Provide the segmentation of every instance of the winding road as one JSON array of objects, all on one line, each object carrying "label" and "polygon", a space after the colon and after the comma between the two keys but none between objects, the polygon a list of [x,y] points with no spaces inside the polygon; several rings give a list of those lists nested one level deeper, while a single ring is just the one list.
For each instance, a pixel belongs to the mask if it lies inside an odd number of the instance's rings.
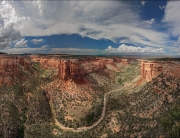
[{"label": "winding road", "polygon": [[118,88],[120,89],[117,89],[107,92],[104,96],[103,110],[100,118],[94,123],[90,126],[84,127],[80,127],[75,129],[73,128],[67,127],[60,123],[56,118],[55,113],[52,102],[52,98],[50,101],[51,107],[53,118],[54,121],[56,126],[57,126],[61,129],[65,131],[80,132],[85,131],[91,129],[92,129],[98,125],[105,117],[106,114],[107,104],[109,96],[109,95],[122,89],[123,88]]}]

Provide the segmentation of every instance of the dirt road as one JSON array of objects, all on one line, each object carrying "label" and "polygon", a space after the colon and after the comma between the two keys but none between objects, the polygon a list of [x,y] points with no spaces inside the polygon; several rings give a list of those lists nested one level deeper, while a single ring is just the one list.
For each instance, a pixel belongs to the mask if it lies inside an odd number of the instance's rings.
[{"label": "dirt road", "polygon": [[90,126],[85,127],[81,127],[77,128],[76,129],[67,127],[62,124],[56,119],[55,112],[53,106],[52,101],[50,101],[51,105],[51,108],[54,121],[57,126],[61,129],[65,131],[69,131],[78,132],[85,131],[91,129],[92,129],[96,126],[105,118],[107,106],[108,101],[109,97],[109,95],[122,89],[123,88],[118,88],[120,89],[117,89],[107,92],[104,96],[103,110],[101,116],[98,120],[99,121],[97,121]]}]

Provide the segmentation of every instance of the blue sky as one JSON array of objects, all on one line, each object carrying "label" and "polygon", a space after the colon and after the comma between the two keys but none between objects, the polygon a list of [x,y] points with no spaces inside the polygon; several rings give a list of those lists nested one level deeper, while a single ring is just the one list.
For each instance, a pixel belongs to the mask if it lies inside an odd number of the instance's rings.
[{"label": "blue sky", "polygon": [[180,1],[167,1],[163,0],[133,1],[126,1],[1,1],[0,8],[0,46],[1,52],[14,53],[46,53],[75,54],[116,54],[159,55],[164,55],[168,56],[172,55],[180,55],[180,20],[179,16],[180,10]]}]

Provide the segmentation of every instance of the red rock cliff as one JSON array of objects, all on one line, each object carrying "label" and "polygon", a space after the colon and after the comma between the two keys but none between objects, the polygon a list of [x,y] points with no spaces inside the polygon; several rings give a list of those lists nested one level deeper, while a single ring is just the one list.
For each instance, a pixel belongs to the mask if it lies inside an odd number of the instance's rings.
[{"label": "red rock cliff", "polygon": [[23,75],[22,71],[27,69],[28,68],[29,68],[30,63],[26,58],[18,56],[0,56],[0,85],[1,87],[4,83],[5,84],[9,85],[15,82],[20,79],[22,78],[19,76],[23,76]]},{"label": "red rock cliff", "polygon": [[154,78],[156,78],[159,74],[163,73],[164,75],[168,75],[173,77],[180,78],[180,63],[178,62],[170,62],[154,61],[148,61],[142,60],[141,63],[141,71],[142,79],[147,80],[145,81],[150,81]]},{"label": "red rock cliff", "polygon": [[76,59],[71,59],[51,58],[44,56],[36,56],[32,55],[34,56],[30,56],[32,60],[36,62],[40,62],[42,68],[57,68],[59,71],[60,77],[61,79],[66,81],[68,80],[72,80],[76,82],[82,82],[83,80],[83,76],[87,73],[95,72],[105,70],[103,69],[113,70],[117,70],[118,68],[117,63],[125,65],[130,63],[132,61],[129,59],[115,58],[97,57],[92,57]]},{"label": "red rock cliff", "polygon": [[127,64],[131,63],[130,62],[130,60],[126,59],[122,59],[118,58],[116,59],[106,58],[102,57],[104,58],[94,58],[76,59],[65,59],[60,61],[59,70],[60,75],[61,79],[66,80],[72,79],[74,81],[78,82],[83,80],[83,77],[85,73],[90,73],[95,72],[102,71],[106,69],[113,70],[117,70],[118,66],[117,68],[116,63]]},{"label": "red rock cliff", "polygon": [[40,57],[36,56],[32,55],[34,56],[30,56],[31,60],[35,62],[39,62],[42,68],[58,68],[58,67],[60,63],[60,59],[56,59],[52,58]]},{"label": "red rock cliff", "polygon": [[59,67],[59,71],[61,79],[66,80],[72,79],[74,81],[78,82],[83,80],[84,70],[81,66],[79,60],[61,60],[60,63]]}]

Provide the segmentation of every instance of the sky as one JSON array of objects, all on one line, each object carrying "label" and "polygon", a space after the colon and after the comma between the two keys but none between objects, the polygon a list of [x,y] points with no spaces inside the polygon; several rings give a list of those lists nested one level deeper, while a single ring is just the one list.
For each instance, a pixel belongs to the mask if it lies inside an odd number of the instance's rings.
[{"label": "sky", "polygon": [[127,1],[109,1],[105,0],[95,1],[69,1],[71,0],[65,1],[21,1],[0,1],[0,52],[5,52],[11,54],[36,53],[53,54],[84,54],[91,55],[114,54],[119,55],[123,54],[146,55],[180,56],[180,5],[180,1],[152,0],[144,1],[139,0]]}]

